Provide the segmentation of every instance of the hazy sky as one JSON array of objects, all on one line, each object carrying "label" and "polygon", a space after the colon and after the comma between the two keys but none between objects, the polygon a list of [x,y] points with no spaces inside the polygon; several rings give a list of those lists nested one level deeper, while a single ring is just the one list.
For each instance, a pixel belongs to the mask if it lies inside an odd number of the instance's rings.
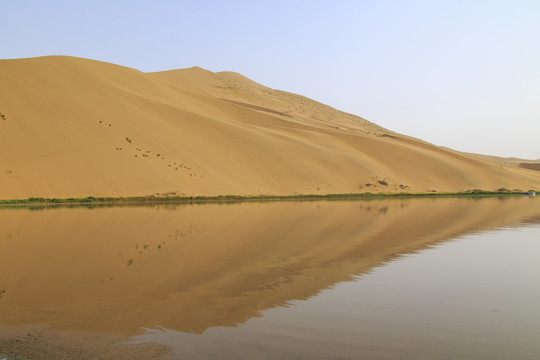
[{"label": "hazy sky", "polygon": [[403,0],[307,1],[187,1],[84,0],[48,1],[0,0],[0,58],[16,58],[49,55],[70,55],[112,62],[145,71],[156,71],[198,66],[214,71],[230,70],[239,72],[269,87],[299,93],[342,110],[356,114],[389,129],[462,151],[536,159],[540,158],[540,1]]}]

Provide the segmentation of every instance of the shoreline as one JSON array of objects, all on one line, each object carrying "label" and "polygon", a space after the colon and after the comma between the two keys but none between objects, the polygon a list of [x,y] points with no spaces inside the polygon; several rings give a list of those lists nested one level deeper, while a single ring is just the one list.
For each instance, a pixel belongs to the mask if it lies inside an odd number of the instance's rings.
[{"label": "shoreline", "polygon": [[324,194],[265,195],[228,195],[206,196],[158,196],[154,195],[144,196],[116,197],[98,197],[90,196],[83,198],[52,198],[32,197],[25,199],[0,199],[0,206],[6,206],[19,205],[23,206],[30,205],[58,205],[113,204],[144,204],[167,203],[213,203],[259,201],[273,201],[336,200],[371,199],[400,198],[426,198],[449,197],[495,197],[518,196],[525,196],[536,194],[536,190],[530,190],[526,192],[519,191],[493,191],[471,190],[472,191],[458,192],[394,193],[368,193]]},{"label": "shoreline", "polygon": [[131,337],[115,333],[70,329],[57,329],[46,324],[36,323],[34,324],[8,325],[0,325],[1,336],[0,341],[0,360],[17,360],[62,359],[67,358],[75,360],[93,359],[114,360],[128,360],[169,359],[173,350],[167,346],[149,342],[136,344],[130,342]]}]

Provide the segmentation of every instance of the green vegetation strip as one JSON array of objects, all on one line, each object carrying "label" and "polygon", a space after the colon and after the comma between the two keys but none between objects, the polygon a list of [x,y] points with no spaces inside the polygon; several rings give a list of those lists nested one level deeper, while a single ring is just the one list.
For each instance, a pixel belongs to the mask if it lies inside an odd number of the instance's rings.
[{"label": "green vegetation strip", "polygon": [[225,202],[248,201],[287,200],[358,199],[387,198],[408,198],[431,197],[468,197],[491,196],[505,196],[526,195],[537,192],[531,189],[527,192],[509,192],[487,191],[474,190],[472,191],[451,193],[451,192],[409,193],[360,193],[338,194],[327,194],[323,195],[313,194],[281,195],[231,195],[209,196],[148,196],[126,197],[95,197],[91,196],[84,198],[49,198],[33,197],[26,199],[16,199],[0,200],[0,205],[21,205],[44,204],[82,204],[117,203],[121,204],[136,203],[156,203],[169,202],[182,203],[205,202]]}]

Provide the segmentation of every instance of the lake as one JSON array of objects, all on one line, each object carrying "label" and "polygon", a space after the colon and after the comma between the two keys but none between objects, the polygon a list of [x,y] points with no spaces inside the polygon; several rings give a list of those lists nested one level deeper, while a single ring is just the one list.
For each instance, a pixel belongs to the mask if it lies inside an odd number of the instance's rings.
[{"label": "lake", "polygon": [[[138,206],[44,207],[0,207],[0,358],[29,359],[66,354],[76,359],[95,356],[96,346],[101,348],[100,358],[122,358],[229,359],[537,359],[540,352],[540,199],[526,196],[489,198],[433,198],[336,201],[284,201]],[[144,354],[145,343],[155,344]]]}]

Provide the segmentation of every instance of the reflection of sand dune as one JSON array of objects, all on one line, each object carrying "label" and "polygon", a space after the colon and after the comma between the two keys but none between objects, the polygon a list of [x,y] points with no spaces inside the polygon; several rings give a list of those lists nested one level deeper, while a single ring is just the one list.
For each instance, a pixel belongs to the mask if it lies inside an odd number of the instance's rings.
[{"label": "reflection of sand dune", "polygon": [[84,209],[52,209],[34,212],[21,209],[0,210],[0,262],[8,272],[1,272],[0,289],[6,290],[0,301],[0,323],[15,324],[42,322],[61,328],[112,331],[133,335],[143,327],[161,326],[184,331],[202,332],[210,326],[238,324],[258,315],[261,310],[285,304],[290,300],[307,298],[332,285],[371,270],[398,256],[462,234],[503,226],[515,226],[540,216],[540,202],[530,197],[496,199],[420,199],[368,201],[245,203],[231,205],[210,205],[148,208],[142,207]]},{"label": "reflection of sand dune", "polygon": [[0,60],[0,111],[6,118],[0,120],[0,198],[109,196],[127,196],[173,193],[189,195],[331,193],[372,192],[461,191],[472,189],[496,190],[501,187],[526,190],[540,187],[540,173],[499,164],[441,148],[393,133],[359,117],[344,113],[301,96],[267,88],[233,72],[214,73],[198,68],[149,73],[102,62],[70,57],[44,57],[18,60]]}]

